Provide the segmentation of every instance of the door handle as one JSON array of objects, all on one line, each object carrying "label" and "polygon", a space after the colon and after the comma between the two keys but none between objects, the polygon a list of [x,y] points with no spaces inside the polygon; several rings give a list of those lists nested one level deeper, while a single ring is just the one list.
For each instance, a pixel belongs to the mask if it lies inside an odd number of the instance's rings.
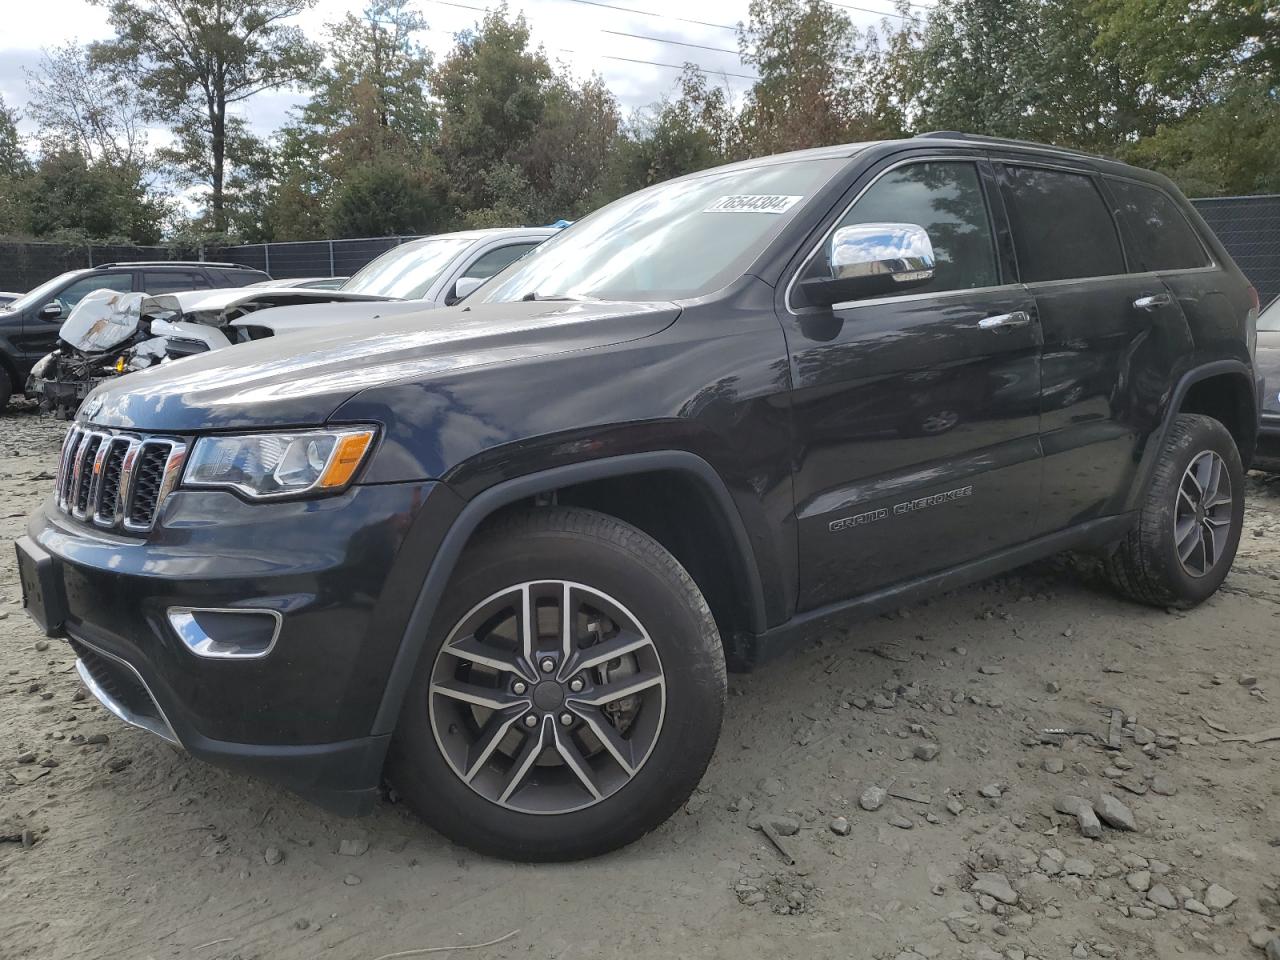
[{"label": "door handle", "polygon": [[1169,306],[1173,303],[1172,297],[1167,293],[1143,296],[1137,299],[1133,303],[1133,307],[1137,309],[1149,312],[1153,312],[1158,309]]},{"label": "door handle", "polygon": [[978,323],[979,328],[985,330],[1002,330],[1028,326],[1031,322],[1031,315],[1025,311],[1015,311],[982,319]]}]

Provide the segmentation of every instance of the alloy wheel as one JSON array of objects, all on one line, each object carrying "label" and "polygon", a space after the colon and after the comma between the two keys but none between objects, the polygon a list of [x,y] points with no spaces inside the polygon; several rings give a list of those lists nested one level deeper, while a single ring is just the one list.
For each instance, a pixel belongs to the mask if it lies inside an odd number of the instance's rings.
[{"label": "alloy wheel", "polygon": [[562,814],[592,806],[623,788],[644,765],[661,731],[665,707],[665,679],[657,649],[643,625],[619,601],[592,587],[570,581],[548,580],[517,584],[491,595],[466,613],[452,629],[432,668],[428,708],[434,739],[453,772],[475,792],[501,807],[532,814]]},{"label": "alloy wheel", "polygon": [[1206,450],[1197,455],[1186,468],[1178,489],[1174,529],[1175,548],[1183,570],[1192,577],[1203,577],[1215,568],[1227,546],[1233,510],[1233,499],[1231,481],[1225,462],[1217,452]]}]

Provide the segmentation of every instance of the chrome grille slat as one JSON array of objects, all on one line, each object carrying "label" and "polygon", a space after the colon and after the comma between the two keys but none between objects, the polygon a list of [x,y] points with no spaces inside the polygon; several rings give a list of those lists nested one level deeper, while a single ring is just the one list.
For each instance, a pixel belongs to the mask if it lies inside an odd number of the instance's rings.
[{"label": "chrome grille slat", "polygon": [[72,515],[78,519],[85,519],[93,481],[93,471],[98,449],[102,440],[102,435],[91,431],[86,436],[80,447],[77,460],[72,500]]},{"label": "chrome grille slat", "polygon": [[182,439],[116,433],[77,425],[68,430],[60,458],[55,492],[57,508],[75,518],[102,527],[142,534],[152,529],[162,503],[179,484],[188,446]]}]

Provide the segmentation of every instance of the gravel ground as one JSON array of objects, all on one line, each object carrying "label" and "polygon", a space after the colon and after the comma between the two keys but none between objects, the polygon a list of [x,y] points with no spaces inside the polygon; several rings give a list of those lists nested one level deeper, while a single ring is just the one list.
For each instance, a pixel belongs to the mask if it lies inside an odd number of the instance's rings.
[{"label": "gravel ground", "polygon": [[[502,941],[458,956],[505,958],[723,957],[1017,960],[1024,958],[1219,956],[1264,958],[1261,945],[1280,933],[1280,743],[1232,739],[1280,726],[1280,666],[1275,655],[1280,603],[1280,489],[1254,474],[1240,556],[1221,594],[1191,613],[1171,613],[1124,603],[1096,582],[1086,562],[1053,561],[822,638],[754,675],[733,677],[724,737],[700,791],[670,823],[629,849],[581,865],[525,866],[490,860],[444,842],[389,800],[364,821],[333,818],[273,787],[197,763],[155,738],[120,724],[82,691],[64,643],[43,641],[23,614],[11,551],[0,558],[0,958],[165,958],[294,960],[360,958]],[[13,409],[0,423],[0,540],[13,539],[49,487],[63,425]]]}]

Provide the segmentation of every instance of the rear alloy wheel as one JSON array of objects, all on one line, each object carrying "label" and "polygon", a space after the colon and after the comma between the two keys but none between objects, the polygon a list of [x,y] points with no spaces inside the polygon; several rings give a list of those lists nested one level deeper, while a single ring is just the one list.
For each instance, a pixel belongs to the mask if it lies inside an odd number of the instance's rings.
[{"label": "rear alloy wheel", "polygon": [[1244,472],[1235,442],[1221,422],[1203,415],[1181,414],[1175,418],[1162,449],[1136,523],[1106,562],[1106,570],[1117,587],[1130,598],[1153,605],[1189,608],[1212,596],[1227,575],[1237,549],[1244,518]]},{"label": "rear alloy wheel", "polygon": [[1174,530],[1174,542],[1181,566],[1189,576],[1200,578],[1211,574],[1225,553],[1231,529],[1233,501],[1231,480],[1224,459],[1213,450],[1206,450],[1196,456],[1188,466],[1179,485]]},{"label": "rear alloy wheel", "polygon": [[579,508],[543,507],[492,522],[468,547],[444,595],[401,711],[391,750],[388,775],[408,803],[440,833],[482,852],[522,860],[573,860],[602,853],[631,842],[662,823],[689,797],[705,770],[717,742],[726,692],[725,665],[716,624],[699,589],[674,557],[643,532],[610,516]]}]

